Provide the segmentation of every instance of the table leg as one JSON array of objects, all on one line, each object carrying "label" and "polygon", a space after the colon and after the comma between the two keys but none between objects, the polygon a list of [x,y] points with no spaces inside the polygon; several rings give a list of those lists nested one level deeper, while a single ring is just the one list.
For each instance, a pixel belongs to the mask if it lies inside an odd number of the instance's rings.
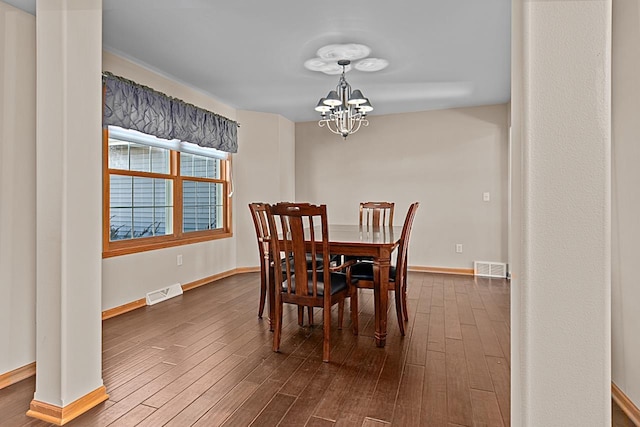
[{"label": "table leg", "polygon": [[388,288],[390,261],[390,252],[387,250],[383,250],[378,258],[374,258],[373,268],[374,278],[374,295],[375,317],[375,331],[374,335],[377,347],[384,347],[386,343],[387,329],[388,293]]},{"label": "table leg", "polygon": [[268,271],[268,282],[267,291],[269,306],[269,330],[273,332],[275,324],[275,277],[273,264],[271,261],[270,257],[266,259]]}]

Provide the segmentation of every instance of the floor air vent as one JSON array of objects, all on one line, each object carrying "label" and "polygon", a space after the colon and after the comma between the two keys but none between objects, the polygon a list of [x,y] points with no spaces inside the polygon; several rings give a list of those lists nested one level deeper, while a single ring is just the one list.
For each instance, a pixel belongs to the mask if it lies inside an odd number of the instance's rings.
[{"label": "floor air vent", "polygon": [[152,305],[167,300],[176,296],[182,295],[183,292],[180,284],[175,284],[168,287],[147,293],[146,298],[146,305]]},{"label": "floor air vent", "polygon": [[506,278],[507,274],[507,268],[505,263],[492,262],[480,261],[474,261],[474,275],[477,276],[487,277],[502,278]]}]

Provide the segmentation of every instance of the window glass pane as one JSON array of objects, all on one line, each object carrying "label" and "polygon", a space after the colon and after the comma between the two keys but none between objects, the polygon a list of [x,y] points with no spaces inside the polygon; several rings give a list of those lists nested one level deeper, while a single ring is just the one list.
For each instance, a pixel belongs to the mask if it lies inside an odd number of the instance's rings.
[{"label": "window glass pane", "polygon": [[169,173],[170,157],[170,151],[168,150],[154,147],[150,147],[150,151],[151,163],[150,172],[167,174]]},{"label": "window glass pane", "polygon": [[201,206],[208,206],[210,203],[210,187],[215,185],[208,182],[196,182],[196,205]]},{"label": "window glass pane", "polygon": [[193,176],[200,177],[207,177],[207,159],[205,158],[200,157],[196,156],[192,156],[194,157],[193,162]]},{"label": "window glass pane", "polygon": [[217,183],[185,181],[183,183],[183,232],[196,231],[223,228],[223,218],[222,211],[218,205],[222,191],[222,184]]},{"label": "window glass pane", "polygon": [[224,222],[223,209],[223,188],[224,188],[222,184],[218,184],[210,186],[210,195],[212,214],[212,218],[215,222],[215,228],[221,228],[224,226]]},{"label": "window glass pane", "polygon": [[133,195],[132,191],[133,187],[132,182],[133,182],[133,178],[129,176],[123,176],[111,174],[110,177],[110,208],[129,207],[133,207]]},{"label": "window glass pane", "polygon": [[110,241],[113,241],[127,239],[131,239],[132,223],[132,208],[116,208],[112,207],[110,210]]},{"label": "window glass pane", "polygon": [[215,228],[223,228],[224,224],[224,213],[223,206],[222,204],[218,204],[214,206],[213,205],[214,213],[214,217],[216,221],[216,225]]},{"label": "window glass pane", "polygon": [[115,139],[109,139],[109,168],[145,172],[151,172],[168,174],[170,169],[170,150],[132,143]]},{"label": "window glass pane", "polygon": [[172,181],[167,179],[122,176],[110,174],[110,241],[172,234],[173,196]]},{"label": "window glass pane", "polygon": [[149,206],[153,206],[154,194],[154,179],[150,178],[134,177],[133,180],[133,205],[136,207]]},{"label": "window glass pane", "polygon": [[206,230],[210,229],[209,222],[209,205],[198,205],[196,208],[196,226],[198,230]]},{"label": "window glass pane", "polygon": [[150,170],[150,153],[151,147],[132,143],[129,143],[130,146],[129,151],[129,162],[130,170],[136,171],[149,172]]},{"label": "window glass pane", "polygon": [[148,237],[153,236],[156,228],[156,224],[154,220],[154,208],[133,208],[133,238]]},{"label": "window glass pane", "polygon": [[109,168],[114,169],[118,169],[129,170],[129,143],[112,139],[109,139]]},{"label": "window glass pane", "polygon": [[171,190],[172,183],[170,180],[160,179],[153,179],[153,194],[153,205],[157,207],[160,206],[169,206],[173,205],[171,198],[172,197]]},{"label": "window glass pane", "polygon": [[187,153],[180,153],[181,170],[180,172],[182,176],[220,179],[220,160]]},{"label": "window glass pane", "polygon": [[193,173],[193,155],[191,155],[184,153],[180,153],[180,175],[185,176],[194,176]]},{"label": "window glass pane", "polygon": [[172,212],[172,207],[153,208],[149,207],[142,208],[133,208],[133,238],[139,238],[166,235],[171,234],[171,230],[166,221],[167,215],[167,211],[171,216]]},{"label": "window glass pane", "polygon": [[162,235],[171,234],[172,227],[170,221],[173,211],[172,207],[158,207],[154,209],[154,215],[155,230],[154,228],[155,235]]},{"label": "window glass pane", "polygon": [[183,232],[197,231],[196,222],[196,210],[195,206],[183,206]]},{"label": "window glass pane", "polygon": [[192,181],[188,181],[184,180],[183,183],[183,206],[187,207],[196,206],[196,182]]}]

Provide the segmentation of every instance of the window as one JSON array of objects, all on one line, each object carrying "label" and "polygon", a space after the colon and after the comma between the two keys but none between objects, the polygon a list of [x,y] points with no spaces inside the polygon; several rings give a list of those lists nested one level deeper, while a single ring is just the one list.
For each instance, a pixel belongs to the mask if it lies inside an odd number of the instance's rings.
[{"label": "window", "polygon": [[168,141],[134,131],[109,126],[104,132],[105,157],[104,162],[104,217],[103,248],[105,257],[113,256],[231,236],[231,206],[229,194],[230,183],[228,179],[230,163],[225,153],[176,140]]}]

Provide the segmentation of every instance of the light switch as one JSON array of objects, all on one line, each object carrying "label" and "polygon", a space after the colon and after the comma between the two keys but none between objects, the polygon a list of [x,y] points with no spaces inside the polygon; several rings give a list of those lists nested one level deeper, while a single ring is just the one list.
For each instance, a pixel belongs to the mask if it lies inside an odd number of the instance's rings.
[{"label": "light switch", "polygon": [[487,202],[490,201],[490,192],[484,192],[483,195],[483,201]]}]

